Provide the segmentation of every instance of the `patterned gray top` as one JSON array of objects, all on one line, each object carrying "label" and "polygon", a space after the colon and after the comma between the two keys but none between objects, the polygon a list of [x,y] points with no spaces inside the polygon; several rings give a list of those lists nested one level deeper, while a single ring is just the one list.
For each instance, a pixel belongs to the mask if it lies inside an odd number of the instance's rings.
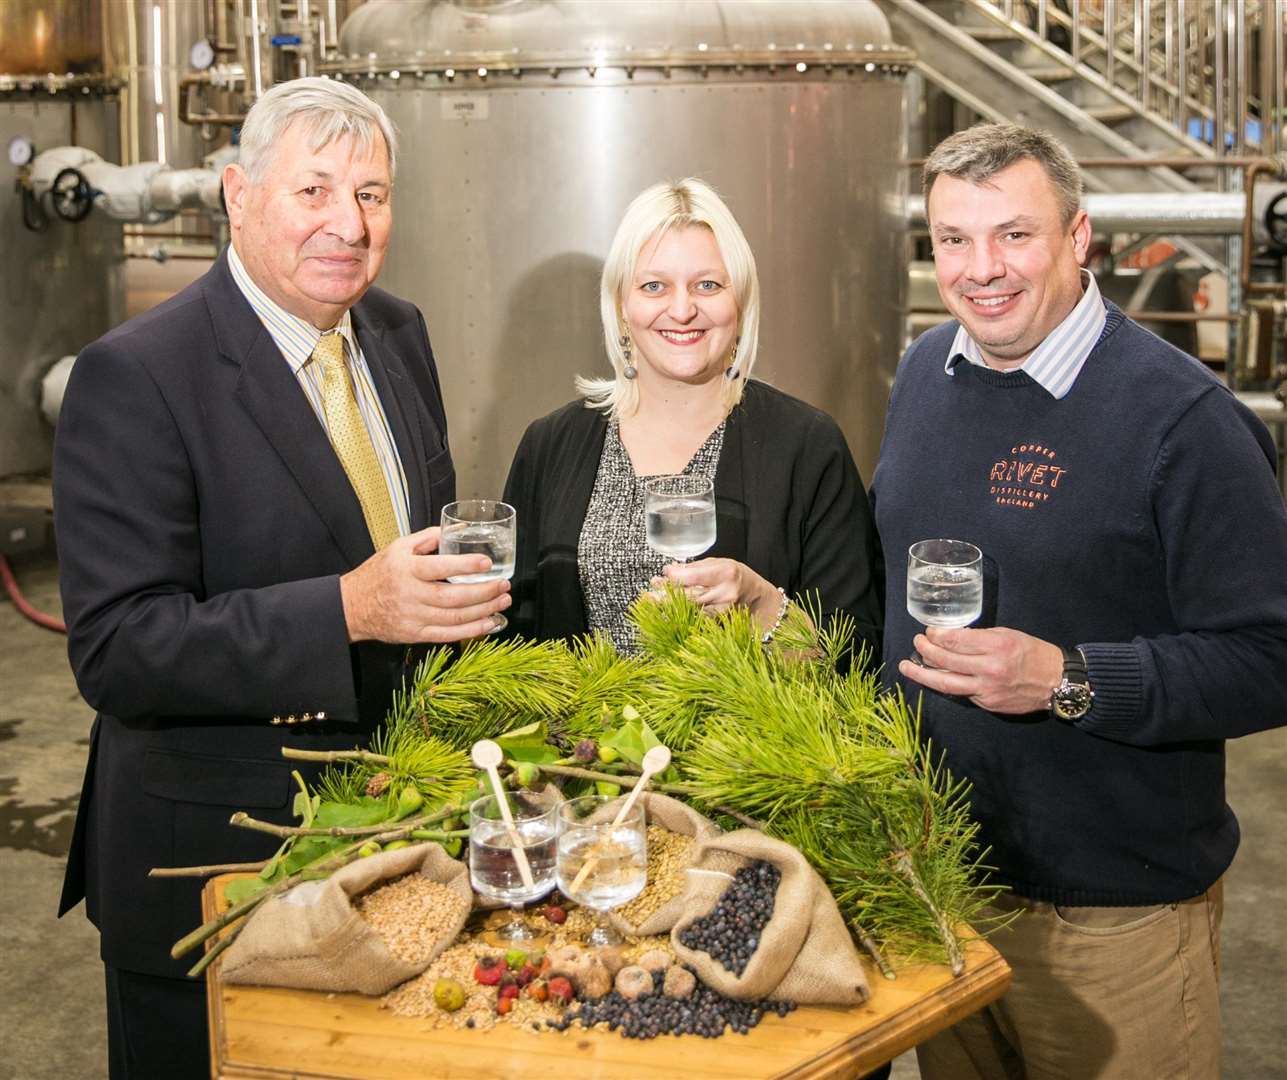
[{"label": "patterned gray top", "polygon": [[[578,541],[579,574],[589,630],[606,632],[622,655],[636,655],[639,651],[634,628],[624,620],[628,608],[671,559],[652,550],[646,543],[644,484],[649,477],[638,477],[620,438],[618,422],[609,421],[596,479]],[[683,472],[714,480],[724,438],[725,422],[721,422],[696,452]]]}]

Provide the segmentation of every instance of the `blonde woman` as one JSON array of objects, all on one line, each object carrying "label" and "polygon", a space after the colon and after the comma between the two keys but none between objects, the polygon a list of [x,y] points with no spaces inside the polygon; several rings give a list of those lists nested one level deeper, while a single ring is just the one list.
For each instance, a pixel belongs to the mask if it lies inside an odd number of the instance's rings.
[{"label": "blonde woman", "polygon": [[[578,378],[578,399],[529,426],[510,470],[505,499],[518,508],[520,527],[511,622],[516,633],[535,638],[568,638],[591,631],[605,631],[623,653],[637,648],[624,614],[644,583],[677,582],[710,614],[745,605],[768,634],[777,626],[789,598],[814,593],[824,612],[843,610],[854,616],[861,636],[876,645],[880,630],[879,547],[864,487],[841,432],[828,415],[750,377],[756,359],[760,303],[755,261],[742,231],[716,192],[698,179],[650,186],[631,203],[614,237],[601,278],[601,311],[611,378]],[[715,483],[718,540],[704,558],[685,564],[670,563],[645,543],[643,485],[649,477],[685,473],[704,475]]]}]

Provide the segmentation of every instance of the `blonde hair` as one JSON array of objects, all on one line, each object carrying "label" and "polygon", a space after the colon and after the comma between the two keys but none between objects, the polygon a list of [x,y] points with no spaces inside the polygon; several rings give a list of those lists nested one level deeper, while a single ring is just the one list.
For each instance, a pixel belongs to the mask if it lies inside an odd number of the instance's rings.
[{"label": "blonde hair", "polygon": [[601,278],[600,305],[606,351],[615,376],[611,378],[576,377],[576,389],[590,407],[603,409],[614,417],[631,416],[639,406],[637,381],[625,377],[626,360],[620,338],[628,332],[622,308],[641,252],[647,243],[673,228],[704,227],[712,232],[729,275],[738,310],[736,365],[738,377],[723,379],[722,393],[726,415],[738,403],[756,360],[760,306],[758,278],[754,258],[745,236],[726,204],[709,184],[693,177],[670,183],[660,183],[646,189],[630,203],[612,241]]}]

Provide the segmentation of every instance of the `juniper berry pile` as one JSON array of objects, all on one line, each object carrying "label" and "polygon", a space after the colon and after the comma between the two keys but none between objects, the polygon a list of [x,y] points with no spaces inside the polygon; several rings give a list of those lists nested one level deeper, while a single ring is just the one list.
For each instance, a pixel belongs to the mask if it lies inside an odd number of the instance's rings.
[{"label": "juniper berry pile", "polygon": [[772,916],[781,875],[777,867],[763,861],[756,861],[736,871],[733,882],[708,914],[690,924],[681,934],[679,940],[687,948],[708,953],[727,970],[739,976],[743,973],[759,944],[761,932]]}]

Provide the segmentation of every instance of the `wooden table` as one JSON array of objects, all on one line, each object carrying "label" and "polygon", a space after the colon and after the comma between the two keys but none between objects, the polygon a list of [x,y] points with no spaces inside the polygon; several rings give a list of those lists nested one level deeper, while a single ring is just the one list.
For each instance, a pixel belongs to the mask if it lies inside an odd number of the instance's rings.
[{"label": "wooden table", "polygon": [[[628,1040],[615,1033],[574,1028],[565,1033],[527,1031],[502,1024],[487,1032],[431,1028],[426,1020],[394,1016],[378,1007],[379,998],[222,984],[218,960],[207,971],[212,1074],[217,1080],[266,1080],[289,1077],[301,1080],[542,1080],[672,1080],[690,1078],[845,1080],[860,1076],[1001,996],[1010,984],[1010,970],[995,949],[981,940],[969,946],[965,971],[955,979],[945,966],[906,968],[891,982],[869,966],[870,1000],[854,1008],[802,1007],[784,1018],[769,1014],[747,1035],[729,1034],[717,1039],[659,1037],[651,1041]],[[205,919],[220,909],[225,877],[209,881],[202,896]]]}]

